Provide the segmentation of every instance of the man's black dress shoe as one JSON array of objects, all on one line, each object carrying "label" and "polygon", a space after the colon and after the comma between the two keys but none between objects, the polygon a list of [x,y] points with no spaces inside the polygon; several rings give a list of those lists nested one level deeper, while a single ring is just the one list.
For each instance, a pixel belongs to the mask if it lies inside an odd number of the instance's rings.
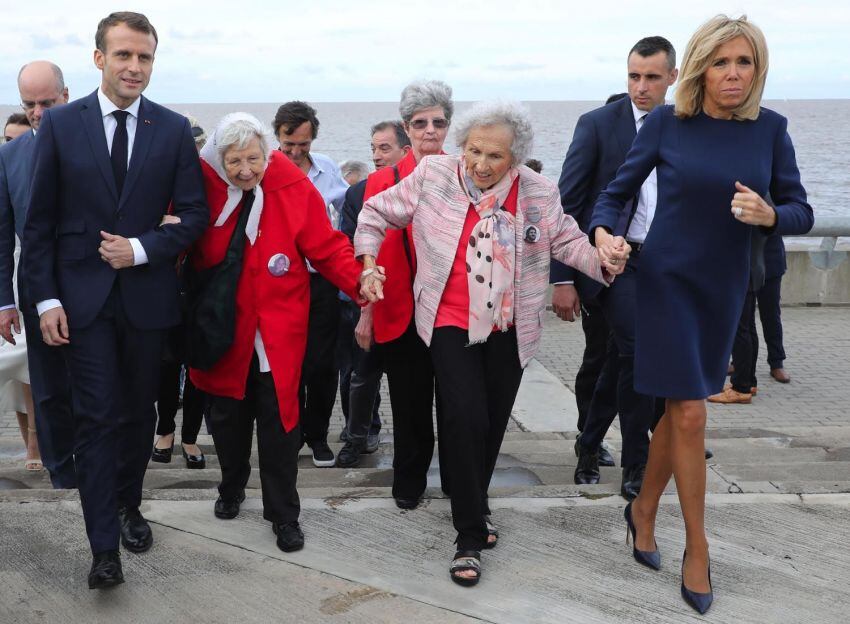
[{"label": "man's black dress shoe", "polygon": [[153,538],[151,528],[140,512],[138,508],[133,508],[123,507],[119,509],[119,517],[121,537],[121,543],[126,549],[132,552],[139,553],[147,551],[151,546],[153,542]]},{"label": "man's black dress shoe", "polygon": [[123,571],[118,550],[111,550],[94,554],[91,569],[88,578],[89,589],[104,589],[116,586],[124,582]]},{"label": "man's black dress shoe", "polygon": [[289,523],[273,523],[272,526],[273,531],[277,537],[277,545],[279,549],[285,552],[293,552],[302,549],[304,545],[304,536],[297,520]]},{"label": "man's black dress shoe", "polygon": [[598,452],[585,449],[581,444],[579,440],[576,440],[575,447],[575,451],[578,457],[578,461],[574,475],[574,483],[579,484],[596,484],[600,482],[599,461]]},{"label": "man's black dress shoe", "polygon": [[219,496],[214,505],[214,515],[220,519],[233,519],[237,517],[240,511],[240,505],[245,499],[245,495],[243,491],[236,499],[225,499],[221,496]]},{"label": "man's black dress shoe", "polygon": [[203,453],[199,455],[192,455],[188,453],[185,448],[181,442],[182,453],[185,460],[187,469],[204,469],[206,464],[205,463],[205,457]]},{"label": "man's black dress shoe", "polygon": [[167,448],[157,448],[155,445],[152,452],[151,461],[159,463],[170,463],[172,458],[173,448],[174,444],[173,439],[171,446]]},{"label": "man's black dress shoe", "polygon": [[714,455],[713,451],[709,448],[705,447],[705,459],[707,460],[711,459],[715,456]]},{"label": "man's black dress shoe", "polygon": [[639,494],[643,481],[645,469],[645,464],[636,464],[623,469],[623,477],[621,489],[621,495],[627,500],[632,501]]},{"label": "man's black dress shoe", "polygon": [[613,456],[604,443],[600,445],[598,451],[598,460],[599,466],[612,467],[616,466]]},{"label": "man's black dress shoe", "polygon": [[411,510],[415,509],[419,504],[422,498],[415,498],[395,497],[395,502],[398,508],[405,510]]}]

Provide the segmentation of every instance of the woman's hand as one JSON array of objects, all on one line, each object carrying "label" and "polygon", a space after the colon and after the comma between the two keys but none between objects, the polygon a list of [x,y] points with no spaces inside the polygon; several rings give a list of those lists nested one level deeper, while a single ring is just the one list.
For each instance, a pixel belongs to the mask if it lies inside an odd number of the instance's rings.
[{"label": "woman's hand", "polygon": [[369,351],[374,341],[373,322],[373,306],[369,304],[361,310],[360,318],[355,329],[355,338],[359,347],[365,351]]},{"label": "woman's hand", "polygon": [[181,222],[180,217],[173,215],[167,214],[163,216],[163,217],[159,225],[161,227],[165,225],[172,224],[180,224]]},{"label": "woman's hand", "polygon": [[755,192],[738,181],[735,184],[737,190],[731,202],[733,216],[738,220],[749,225],[755,225],[769,227],[773,227],[776,222],[776,212],[764,199]]},{"label": "woman's hand", "polygon": [[630,254],[631,248],[621,236],[613,236],[601,227],[597,227],[594,234],[597,250],[602,267],[606,269],[610,274],[615,275],[622,273]]},{"label": "woman's hand", "polygon": [[[386,279],[384,268],[380,266],[374,265],[374,259],[370,256],[364,256],[363,263],[365,268],[360,277],[360,296],[371,304],[383,299],[383,283]],[[367,258],[371,259],[371,262],[367,264]]]}]

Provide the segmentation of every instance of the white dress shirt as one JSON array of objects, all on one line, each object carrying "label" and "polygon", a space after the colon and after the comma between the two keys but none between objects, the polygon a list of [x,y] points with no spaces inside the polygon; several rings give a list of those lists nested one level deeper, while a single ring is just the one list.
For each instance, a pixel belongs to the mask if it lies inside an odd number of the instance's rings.
[{"label": "white dress shirt", "polygon": [[[140,105],[140,98],[137,98],[127,109],[120,109],[103,93],[102,89],[98,89],[97,95],[102,115],[103,125],[108,149],[111,154],[113,140],[118,121],[111,113],[117,110],[124,110],[129,113],[126,119],[126,124],[128,143],[128,169],[131,161]],[[133,250],[135,267],[149,262],[145,251],[138,238],[129,238],[128,240]],[[36,303],[37,311],[39,315],[53,308],[62,307],[59,299],[50,299]]]},{"label": "white dress shirt", "polygon": [[[637,205],[625,239],[632,242],[643,243],[650,228],[655,213],[657,200],[657,173],[654,167],[641,187],[637,201]],[[641,129],[645,118],[648,113],[639,109],[631,102],[632,110],[634,115],[637,133]]]}]

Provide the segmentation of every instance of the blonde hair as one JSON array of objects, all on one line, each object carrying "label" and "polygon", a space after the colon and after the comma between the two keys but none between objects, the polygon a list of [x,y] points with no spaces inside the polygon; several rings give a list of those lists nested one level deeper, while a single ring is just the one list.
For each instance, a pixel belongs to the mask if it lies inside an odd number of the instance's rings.
[{"label": "blonde hair", "polygon": [[684,118],[692,117],[702,112],[705,92],[704,76],[711,63],[718,48],[732,39],[742,36],[748,41],[753,50],[755,70],[755,75],[748,94],[739,107],[733,111],[732,118],[738,120],[754,120],[758,117],[768,69],[768,50],[763,32],[755,25],[748,21],[746,15],[734,20],[725,15],[718,15],[705,23],[695,32],[687,45],[679,75],[679,83],[675,93],[675,113],[677,117]]}]

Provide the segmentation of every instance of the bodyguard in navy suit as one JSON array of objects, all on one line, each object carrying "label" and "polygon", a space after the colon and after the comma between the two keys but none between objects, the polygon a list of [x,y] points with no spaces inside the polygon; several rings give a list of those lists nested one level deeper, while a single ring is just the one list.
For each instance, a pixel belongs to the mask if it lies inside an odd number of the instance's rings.
[{"label": "bodyguard in navy suit", "polygon": [[138,553],[152,545],[151,529],[139,512],[142,484],[154,433],[161,349],[165,331],[180,321],[175,258],[205,230],[208,216],[200,167],[188,120],[140,96],[150,78],[157,42],[156,32],[144,15],[116,12],[99,22],[94,60],[103,75],[99,91],[44,115],[36,140],[30,206],[24,236],[28,298],[37,305],[44,342],[63,351],[70,371],[75,429],[75,456],[81,500],[93,558],[88,586],[99,589],[124,582],[117,545]]},{"label": "bodyguard in navy suit", "polygon": [[41,457],[55,488],[77,488],[73,457],[73,428],[70,400],[70,387],[64,360],[60,352],[47,346],[42,339],[36,310],[25,301],[23,283],[23,256],[19,263],[17,308],[13,288],[15,235],[22,239],[30,188],[32,160],[36,133],[45,110],[68,102],[68,91],[60,68],[48,61],[34,61],[24,66],[17,77],[22,106],[32,129],[11,142],[0,147],[0,335],[14,344],[12,325],[19,331],[18,306],[23,314],[27,343],[28,366],[35,413],[36,429]]}]

